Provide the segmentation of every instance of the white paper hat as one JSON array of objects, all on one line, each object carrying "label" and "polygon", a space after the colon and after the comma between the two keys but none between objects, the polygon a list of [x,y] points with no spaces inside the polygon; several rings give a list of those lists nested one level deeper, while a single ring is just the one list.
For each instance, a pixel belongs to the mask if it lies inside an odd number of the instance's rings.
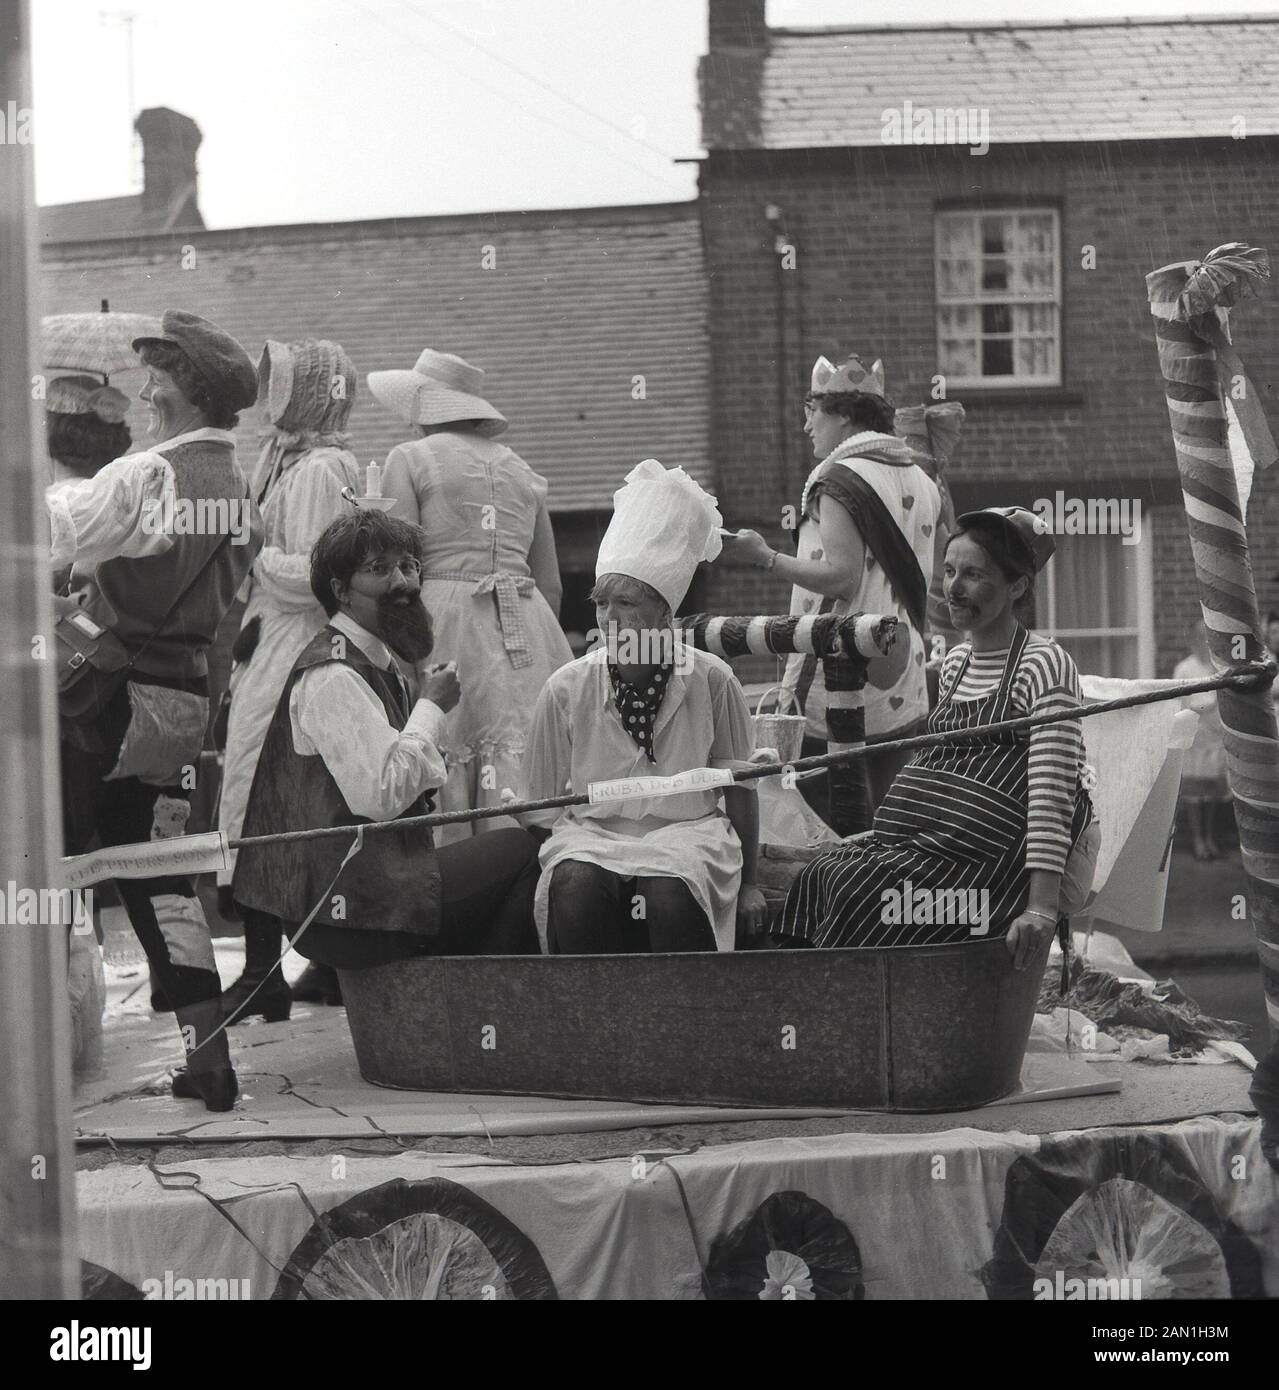
[{"label": "white paper hat", "polygon": [[667,469],[655,459],[645,459],[628,474],[623,487],[614,493],[614,514],[599,548],[595,578],[612,573],[624,574],[652,586],[677,611],[686,594],[699,562],[716,559],[722,548],[720,529],[724,523],[714,498],[679,467]]}]

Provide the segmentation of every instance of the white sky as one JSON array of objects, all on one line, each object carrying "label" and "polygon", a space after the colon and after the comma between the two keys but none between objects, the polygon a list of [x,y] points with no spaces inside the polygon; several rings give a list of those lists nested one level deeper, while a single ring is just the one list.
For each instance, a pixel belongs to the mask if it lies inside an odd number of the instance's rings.
[{"label": "white sky", "polygon": [[[141,188],[132,138],[124,15],[132,13],[136,109],[164,104],[194,117],[205,134],[199,157],[201,207],[209,227],[672,200],[695,197],[695,169],[671,160],[700,153],[695,69],[705,45],[706,0],[218,0],[31,0],[35,18],[35,112],[37,191],[41,204],[118,196]],[[1107,17],[1130,15],[1276,13],[1279,0],[1089,0],[1073,6],[1060,0],[769,0],[768,21],[774,26]]]}]

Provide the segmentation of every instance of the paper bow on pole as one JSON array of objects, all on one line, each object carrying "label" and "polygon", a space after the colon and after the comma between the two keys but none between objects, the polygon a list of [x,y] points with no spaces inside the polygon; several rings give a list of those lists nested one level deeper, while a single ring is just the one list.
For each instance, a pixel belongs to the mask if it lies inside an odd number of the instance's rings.
[{"label": "paper bow on pole", "polygon": [[[1246,518],[1254,468],[1269,469],[1279,453],[1255,390],[1229,336],[1229,310],[1243,298],[1259,293],[1260,284],[1271,277],[1268,252],[1239,241],[1213,248],[1201,261],[1178,262],[1147,275],[1152,315],[1168,324],[1184,324],[1188,332],[1183,338],[1165,331],[1172,350],[1161,354],[1165,380],[1192,387],[1204,387],[1210,375],[1214,377],[1216,393],[1228,427],[1229,448],[1236,471],[1242,515]],[[1189,436],[1198,433],[1187,420],[1181,442],[1190,447]],[[1193,345],[1196,338],[1213,350],[1207,357]]]},{"label": "paper bow on pole", "polygon": [[935,463],[938,471],[944,470],[957,444],[963,428],[966,413],[962,404],[957,401],[946,401],[926,406],[922,405],[899,408],[895,413],[895,432],[926,452]]}]

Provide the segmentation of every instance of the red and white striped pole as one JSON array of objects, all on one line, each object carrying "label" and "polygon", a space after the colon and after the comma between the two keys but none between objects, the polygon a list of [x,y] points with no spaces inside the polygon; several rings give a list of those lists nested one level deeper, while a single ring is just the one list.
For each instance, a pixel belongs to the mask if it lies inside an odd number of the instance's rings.
[{"label": "red and white striped pole", "polygon": [[[1203,260],[1167,265],[1146,277],[1208,644],[1214,667],[1218,670],[1242,660],[1266,660],[1245,524],[1253,471],[1273,464],[1277,452],[1252,385],[1229,338],[1228,310],[1270,276],[1266,251],[1231,242],[1210,252]],[[1252,1093],[1263,1115],[1263,1143],[1272,1162],[1279,1139],[1279,733],[1270,691],[1234,689],[1217,691],[1230,789],[1233,797],[1268,1018],[1276,1044],[1258,1070]]]}]

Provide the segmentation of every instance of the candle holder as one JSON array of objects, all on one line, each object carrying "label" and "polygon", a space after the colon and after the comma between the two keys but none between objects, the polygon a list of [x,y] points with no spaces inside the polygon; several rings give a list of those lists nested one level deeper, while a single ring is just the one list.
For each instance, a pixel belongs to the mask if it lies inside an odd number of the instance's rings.
[{"label": "candle holder", "polygon": [[358,508],[387,512],[395,505],[395,499],[378,496],[357,496],[353,488],[348,485],[342,489],[341,494],[344,499]]}]

